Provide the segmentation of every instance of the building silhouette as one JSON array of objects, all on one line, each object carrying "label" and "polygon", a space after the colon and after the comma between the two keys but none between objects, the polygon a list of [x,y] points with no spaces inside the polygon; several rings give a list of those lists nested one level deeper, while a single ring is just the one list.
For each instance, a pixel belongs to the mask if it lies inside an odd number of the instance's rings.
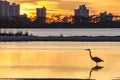
[{"label": "building silhouette", "polygon": [[10,16],[19,16],[20,14],[20,5],[15,3],[12,3],[10,6],[10,10],[9,8],[10,12]]},{"label": "building silhouette", "polygon": [[45,19],[46,15],[46,8],[44,7],[42,8],[38,8],[36,9],[37,17],[38,18],[44,17]]},{"label": "building silhouette", "polygon": [[41,21],[39,22],[44,23],[46,22],[46,8],[44,7],[42,8],[38,8],[36,9],[37,21]]},{"label": "building silhouette", "polygon": [[108,15],[106,11],[102,13],[100,13],[100,22],[107,21],[113,21],[113,14],[112,13],[108,13]]},{"label": "building silhouette", "polygon": [[75,9],[75,16],[78,17],[89,17],[89,9],[86,9],[88,8],[84,5],[81,5],[81,7],[80,5],[78,9]]},{"label": "building silhouette", "polygon": [[19,16],[20,14],[20,5],[15,3],[10,4],[10,2],[6,1],[0,0],[0,18],[5,18],[3,17],[7,18],[5,17],[9,18],[15,16]]}]

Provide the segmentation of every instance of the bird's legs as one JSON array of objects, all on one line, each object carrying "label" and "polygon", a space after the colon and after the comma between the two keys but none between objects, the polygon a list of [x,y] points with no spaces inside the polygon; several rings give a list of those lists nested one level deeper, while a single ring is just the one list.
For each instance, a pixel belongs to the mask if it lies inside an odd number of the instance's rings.
[{"label": "bird's legs", "polygon": [[96,66],[98,66],[98,63],[96,61]]}]

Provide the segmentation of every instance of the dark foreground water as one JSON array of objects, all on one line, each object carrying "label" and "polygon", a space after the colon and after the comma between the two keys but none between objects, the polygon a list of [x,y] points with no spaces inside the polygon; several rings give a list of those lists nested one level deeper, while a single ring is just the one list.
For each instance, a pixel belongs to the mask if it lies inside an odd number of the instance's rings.
[{"label": "dark foreground water", "polygon": [[[1,42],[0,45],[0,78],[68,78],[87,79],[106,80],[110,80],[114,79],[116,80],[120,80],[120,43],[118,42]],[[104,60],[104,62],[100,63],[99,62],[99,66],[96,66],[95,62],[92,61],[89,55],[89,52],[85,50],[83,50],[87,48],[90,48],[93,56],[97,56]]]}]

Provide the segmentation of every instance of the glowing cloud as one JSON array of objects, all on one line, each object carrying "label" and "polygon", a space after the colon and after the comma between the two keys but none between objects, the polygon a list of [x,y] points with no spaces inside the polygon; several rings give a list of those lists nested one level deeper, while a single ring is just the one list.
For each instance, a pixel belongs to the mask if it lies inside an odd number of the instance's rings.
[{"label": "glowing cloud", "polygon": [[119,10],[120,12],[119,6],[120,8],[120,0],[104,0],[103,2],[100,0],[7,0],[11,2],[15,2],[21,4],[21,14],[26,13],[30,16],[34,16],[36,11],[36,8],[39,8],[45,6],[47,9],[47,13],[48,15],[55,14],[68,14],[66,15],[70,14],[70,15],[72,14],[73,16],[74,10],[74,9],[79,7],[79,5],[86,4],[86,5],[90,10],[90,14],[97,14],[101,12],[106,11],[119,15],[120,14]]}]

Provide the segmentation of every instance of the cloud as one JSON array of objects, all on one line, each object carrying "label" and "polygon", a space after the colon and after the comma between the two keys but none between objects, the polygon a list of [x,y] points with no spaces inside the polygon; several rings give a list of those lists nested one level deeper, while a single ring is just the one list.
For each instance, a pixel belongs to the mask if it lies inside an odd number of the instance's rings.
[{"label": "cloud", "polygon": [[119,13],[120,8],[119,10],[120,5],[118,4],[120,4],[120,0],[103,0],[105,1],[97,0],[9,0],[7,1],[14,2],[21,4],[21,13],[26,13],[24,12],[29,13],[31,12],[33,15],[33,11],[35,15],[35,12],[36,8],[43,7],[44,5],[47,9],[47,13],[50,14],[59,14],[57,13],[62,14],[74,14],[74,9],[80,7],[78,6],[84,4],[90,9],[90,13],[93,14],[97,14],[104,11],[113,12],[111,13],[119,14],[120,12]]},{"label": "cloud", "polygon": [[[21,8],[21,12],[20,10],[21,14],[27,13],[30,17],[31,16],[33,15],[30,15],[34,13],[33,17],[36,13],[36,8],[40,8],[44,6],[48,9],[56,9],[58,4],[59,3],[54,0],[48,1],[50,0],[16,0],[18,1],[14,0],[10,0],[10,2],[14,2],[20,4]],[[50,12],[49,10],[48,12]]]},{"label": "cloud", "polygon": [[53,8],[53,9],[57,7],[58,3],[59,2],[47,1],[39,1],[35,2],[36,4],[37,6],[38,4],[40,8],[41,7],[45,6],[47,8]]},{"label": "cloud", "polygon": [[[90,13],[93,13],[91,14],[96,13],[96,9],[95,11],[94,8],[92,6],[93,4],[89,2],[81,0],[61,0],[59,3],[58,8],[68,10],[71,12],[68,14],[72,14],[73,16],[74,12],[74,9],[79,8],[79,6],[85,4],[86,5],[89,10],[90,8]],[[63,3],[65,4],[62,4]]]}]

